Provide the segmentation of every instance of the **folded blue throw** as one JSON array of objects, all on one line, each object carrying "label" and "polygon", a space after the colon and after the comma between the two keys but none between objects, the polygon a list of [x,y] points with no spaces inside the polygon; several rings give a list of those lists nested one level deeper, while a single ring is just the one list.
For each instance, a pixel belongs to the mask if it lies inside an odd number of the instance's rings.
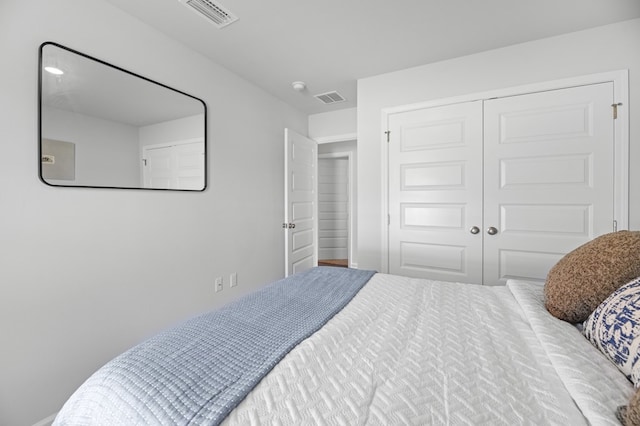
[{"label": "folded blue throw", "polygon": [[54,425],[215,425],[220,423],[244,398],[267,373],[295,346],[318,330],[347,304],[372,276],[375,272],[342,268],[317,267],[273,283],[218,310],[195,318],[155,336],[117,357],[92,375],[71,397],[57,416]]}]

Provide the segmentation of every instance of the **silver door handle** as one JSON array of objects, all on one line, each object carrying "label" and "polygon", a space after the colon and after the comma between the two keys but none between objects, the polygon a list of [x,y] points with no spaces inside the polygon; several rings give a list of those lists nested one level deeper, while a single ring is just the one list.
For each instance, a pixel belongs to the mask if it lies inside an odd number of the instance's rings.
[{"label": "silver door handle", "polygon": [[499,232],[498,231],[495,227],[490,227],[487,229],[487,233],[490,235],[495,235]]},{"label": "silver door handle", "polygon": [[479,233],[480,232],[480,228],[476,226],[474,226],[470,228],[469,232],[474,235]]}]

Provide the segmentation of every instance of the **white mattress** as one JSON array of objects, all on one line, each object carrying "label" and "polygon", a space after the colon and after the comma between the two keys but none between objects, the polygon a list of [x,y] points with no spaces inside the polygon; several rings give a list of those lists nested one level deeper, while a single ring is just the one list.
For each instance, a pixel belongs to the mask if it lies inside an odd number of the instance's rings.
[{"label": "white mattress", "polygon": [[225,425],[360,425],[364,424],[543,425],[618,424],[614,412],[618,405],[625,404],[633,391],[630,383],[571,325],[552,318],[542,307],[542,287],[533,283],[512,282],[506,287],[488,287],[413,279],[377,273],[349,304],[320,330],[299,345],[278,364],[225,420]]}]

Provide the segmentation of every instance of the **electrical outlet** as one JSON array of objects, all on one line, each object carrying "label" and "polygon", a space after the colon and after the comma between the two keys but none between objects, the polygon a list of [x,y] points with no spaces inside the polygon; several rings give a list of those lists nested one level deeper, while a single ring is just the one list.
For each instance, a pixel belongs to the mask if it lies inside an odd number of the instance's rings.
[{"label": "electrical outlet", "polygon": [[234,272],[230,274],[230,287],[234,287],[237,286],[237,274],[238,273]]},{"label": "electrical outlet", "polygon": [[223,278],[221,277],[217,277],[215,280],[215,292],[219,292],[223,290]]}]

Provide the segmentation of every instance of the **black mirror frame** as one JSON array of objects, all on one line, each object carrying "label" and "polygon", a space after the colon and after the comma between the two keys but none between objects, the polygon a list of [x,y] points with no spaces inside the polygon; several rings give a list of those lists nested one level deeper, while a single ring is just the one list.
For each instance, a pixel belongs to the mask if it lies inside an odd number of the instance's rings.
[{"label": "black mirror frame", "polygon": [[[46,41],[39,46],[38,69],[38,96],[37,100],[38,104],[38,177],[45,185],[53,187],[115,189],[140,190],[180,192],[204,192],[208,187],[208,177],[209,173],[208,160],[208,143],[207,106],[205,102],[201,99],[148,78],[107,62],[54,42],[50,41]],[[203,107],[204,115],[204,184],[202,189],[180,189],[110,186],[74,185],[54,184],[47,182],[43,176],[42,159],[43,152],[42,151],[42,108],[43,80],[42,76],[43,58],[43,50],[47,45],[54,46],[122,72],[169,90],[188,97],[201,103]]]}]

